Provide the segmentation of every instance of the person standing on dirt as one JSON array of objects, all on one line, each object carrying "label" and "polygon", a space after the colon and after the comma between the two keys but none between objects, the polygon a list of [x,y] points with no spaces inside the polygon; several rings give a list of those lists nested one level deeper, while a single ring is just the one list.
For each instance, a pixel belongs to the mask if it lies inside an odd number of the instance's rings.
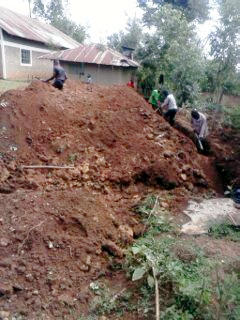
[{"label": "person standing on dirt", "polygon": [[170,93],[166,90],[162,90],[164,91],[162,93],[165,99],[161,107],[162,108],[168,107],[167,108],[167,110],[164,114],[165,119],[168,121],[171,126],[174,124],[176,114],[178,110],[178,109],[175,98],[173,94],[168,94]]},{"label": "person standing on dirt", "polygon": [[196,139],[196,143],[198,151],[203,152],[208,152],[209,150],[209,145],[207,141],[208,129],[206,116],[195,109],[191,111],[191,124],[195,134]]},{"label": "person standing on dirt", "polygon": [[153,109],[157,109],[159,108],[160,92],[158,89],[154,89],[151,94],[151,95],[149,99],[149,103],[152,105]]},{"label": "person standing on dirt", "polygon": [[64,82],[65,82],[67,78],[65,70],[61,66],[59,60],[54,60],[53,76],[45,81],[46,82],[48,82],[54,79],[55,79],[53,85],[56,88],[60,90],[64,89],[63,88]]}]

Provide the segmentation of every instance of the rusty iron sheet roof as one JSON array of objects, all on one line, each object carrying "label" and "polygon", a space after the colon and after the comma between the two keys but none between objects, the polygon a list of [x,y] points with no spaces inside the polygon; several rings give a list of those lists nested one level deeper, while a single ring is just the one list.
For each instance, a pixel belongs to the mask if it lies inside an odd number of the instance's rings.
[{"label": "rusty iron sheet roof", "polygon": [[54,27],[48,24],[38,21],[40,20],[30,18],[26,16],[22,15],[3,7],[0,7],[0,28],[1,28],[10,35],[14,36],[43,43],[51,46],[55,46],[61,48],[76,48],[80,44]]},{"label": "rusty iron sheet roof", "polygon": [[139,63],[135,61],[128,58],[120,53],[109,48],[107,48],[101,45],[83,45],[81,44],[78,48],[70,49],[59,51],[57,51],[41,56],[40,59],[48,59],[52,60],[57,59],[61,61],[74,62],[94,64],[103,65],[117,66],[126,67],[140,67]]}]

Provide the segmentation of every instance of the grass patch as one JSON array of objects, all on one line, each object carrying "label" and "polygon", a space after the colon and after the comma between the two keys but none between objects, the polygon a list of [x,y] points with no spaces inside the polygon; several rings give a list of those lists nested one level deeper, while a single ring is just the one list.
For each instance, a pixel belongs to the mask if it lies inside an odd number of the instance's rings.
[{"label": "grass patch", "polygon": [[240,228],[226,223],[220,223],[222,224],[218,224],[212,225],[209,229],[209,235],[217,239],[226,238],[224,239],[230,240],[235,242],[239,242],[240,240]]},{"label": "grass patch", "polygon": [[[197,246],[188,241],[182,239],[177,232],[178,228],[168,216],[166,210],[162,210],[159,205],[159,198],[151,195],[138,205],[135,209],[141,216],[147,227],[147,232],[140,238],[127,250],[125,262],[122,267],[134,284],[133,288],[116,294],[103,284],[97,283],[91,284],[91,289],[96,294],[91,307],[91,311],[87,320],[94,320],[106,315],[117,319],[130,312],[136,314],[136,319],[146,319],[151,320],[156,319],[155,306],[156,282],[158,283],[160,314],[160,320],[222,320],[226,319],[233,320],[240,319],[240,276],[239,265],[231,267],[219,260],[215,261],[209,257],[205,256],[204,252]],[[229,237],[233,240],[233,235],[239,237],[239,232],[231,229],[227,225],[212,226],[211,232],[213,237]]]},{"label": "grass patch", "polygon": [[238,106],[236,107],[228,108],[224,108],[224,117],[225,115],[224,123],[229,126],[230,126],[235,129],[240,129],[240,106]]}]

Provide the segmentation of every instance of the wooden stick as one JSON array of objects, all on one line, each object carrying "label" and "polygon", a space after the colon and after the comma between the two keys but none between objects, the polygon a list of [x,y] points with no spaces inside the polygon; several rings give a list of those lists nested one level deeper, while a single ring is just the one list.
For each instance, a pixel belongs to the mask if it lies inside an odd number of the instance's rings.
[{"label": "wooden stick", "polygon": [[237,224],[235,220],[229,212],[228,216],[235,226],[237,226]]},{"label": "wooden stick", "polygon": [[39,224],[34,226],[28,230],[27,235],[24,239],[22,243],[19,245],[18,250],[18,255],[25,244],[28,239],[29,236],[32,230],[33,231],[35,229],[39,228],[40,226],[48,220],[48,218],[46,219],[45,220],[40,222]]},{"label": "wooden stick", "polygon": [[152,215],[154,212],[158,203],[158,200],[159,196],[157,196],[153,207],[149,215],[147,220],[149,220]]},{"label": "wooden stick", "polygon": [[44,165],[46,166],[42,165],[31,165],[29,166],[22,166],[23,169],[74,169],[74,166],[58,166],[48,165],[50,166]]},{"label": "wooden stick", "polygon": [[156,313],[156,320],[160,320],[160,313],[159,298],[159,290],[157,278],[156,274],[155,269],[153,266],[152,268],[155,284],[155,297]]}]

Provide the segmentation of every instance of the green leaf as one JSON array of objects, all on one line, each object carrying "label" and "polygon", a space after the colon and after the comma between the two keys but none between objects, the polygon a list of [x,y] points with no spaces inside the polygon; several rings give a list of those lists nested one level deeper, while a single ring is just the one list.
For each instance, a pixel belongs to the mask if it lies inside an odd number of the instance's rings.
[{"label": "green leaf", "polygon": [[146,272],[146,269],[142,267],[135,269],[133,274],[132,277],[132,281],[136,281],[142,278]]},{"label": "green leaf", "polygon": [[153,288],[155,283],[154,278],[153,277],[149,275],[147,278],[147,281],[150,288]]}]

